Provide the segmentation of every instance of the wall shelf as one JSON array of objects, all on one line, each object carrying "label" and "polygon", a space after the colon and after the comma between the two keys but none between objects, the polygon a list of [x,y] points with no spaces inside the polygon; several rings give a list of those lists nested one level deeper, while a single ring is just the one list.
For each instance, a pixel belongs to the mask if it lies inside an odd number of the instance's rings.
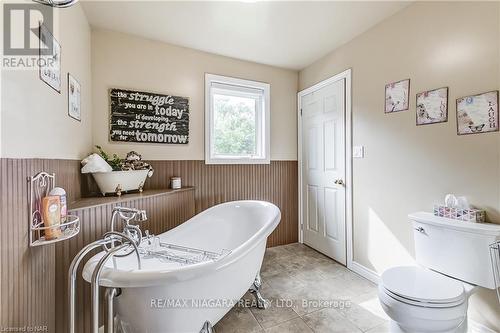
[{"label": "wall shelf", "polygon": [[135,193],[123,194],[120,196],[98,197],[94,197],[82,198],[69,204],[68,211],[73,214],[79,211],[84,210],[89,208],[93,208],[106,205],[113,205],[126,203],[134,200],[154,197],[159,196],[171,195],[176,193],[188,191],[194,191],[194,187],[183,187],[180,189],[157,189],[145,190],[141,193]]}]

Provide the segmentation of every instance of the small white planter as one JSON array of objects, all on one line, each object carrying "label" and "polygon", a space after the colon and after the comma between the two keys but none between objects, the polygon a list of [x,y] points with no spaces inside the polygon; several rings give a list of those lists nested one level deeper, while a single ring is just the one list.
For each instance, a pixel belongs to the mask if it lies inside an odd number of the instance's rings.
[{"label": "small white planter", "polygon": [[144,170],[117,171],[98,173],[92,173],[93,176],[102,194],[105,195],[109,193],[114,193],[120,196],[124,192],[138,190],[141,192],[147,178],[152,176],[153,170]]}]

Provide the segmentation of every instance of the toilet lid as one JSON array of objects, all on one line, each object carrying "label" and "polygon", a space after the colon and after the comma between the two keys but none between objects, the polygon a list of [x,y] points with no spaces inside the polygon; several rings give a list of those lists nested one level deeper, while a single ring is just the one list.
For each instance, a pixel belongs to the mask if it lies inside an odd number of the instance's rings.
[{"label": "toilet lid", "polygon": [[383,287],[391,293],[411,301],[434,304],[447,304],[460,302],[464,300],[465,296],[465,291],[462,283],[453,279],[429,270],[418,267],[411,267],[395,267],[387,270],[382,274],[381,281]]}]

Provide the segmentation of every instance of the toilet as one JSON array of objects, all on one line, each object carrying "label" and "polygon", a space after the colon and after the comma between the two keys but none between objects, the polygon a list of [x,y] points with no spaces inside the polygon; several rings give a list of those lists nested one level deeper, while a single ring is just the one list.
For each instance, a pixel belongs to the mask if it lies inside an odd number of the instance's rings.
[{"label": "toilet", "polygon": [[390,268],[382,273],[378,289],[378,296],[383,309],[391,319],[390,332],[423,333],[437,332],[456,333],[467,332],[467,310],[469,297],[480,287],[495,289],[493,270],[490,260],[489,245],[500,239],[500,225],[459,221],[435,216],[431,213],[419,212],[408,215],[413,227],[416,261],[419,266],[402,266]]}]

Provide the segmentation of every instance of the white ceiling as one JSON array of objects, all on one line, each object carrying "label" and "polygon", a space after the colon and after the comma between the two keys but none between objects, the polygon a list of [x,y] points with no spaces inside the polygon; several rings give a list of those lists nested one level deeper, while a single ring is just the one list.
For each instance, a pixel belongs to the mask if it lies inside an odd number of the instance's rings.
[{"label": "white ceiling", "polygon": [[381,2],[377,1],[357,2],[350,1],[340,2],[263,2],[249,1],[227,2],[178,2],[156,1],[81,1],[91,26],[123,32],[186,47],[245,60],[297,70],[305,67],[406,6],[410,2]]}]

